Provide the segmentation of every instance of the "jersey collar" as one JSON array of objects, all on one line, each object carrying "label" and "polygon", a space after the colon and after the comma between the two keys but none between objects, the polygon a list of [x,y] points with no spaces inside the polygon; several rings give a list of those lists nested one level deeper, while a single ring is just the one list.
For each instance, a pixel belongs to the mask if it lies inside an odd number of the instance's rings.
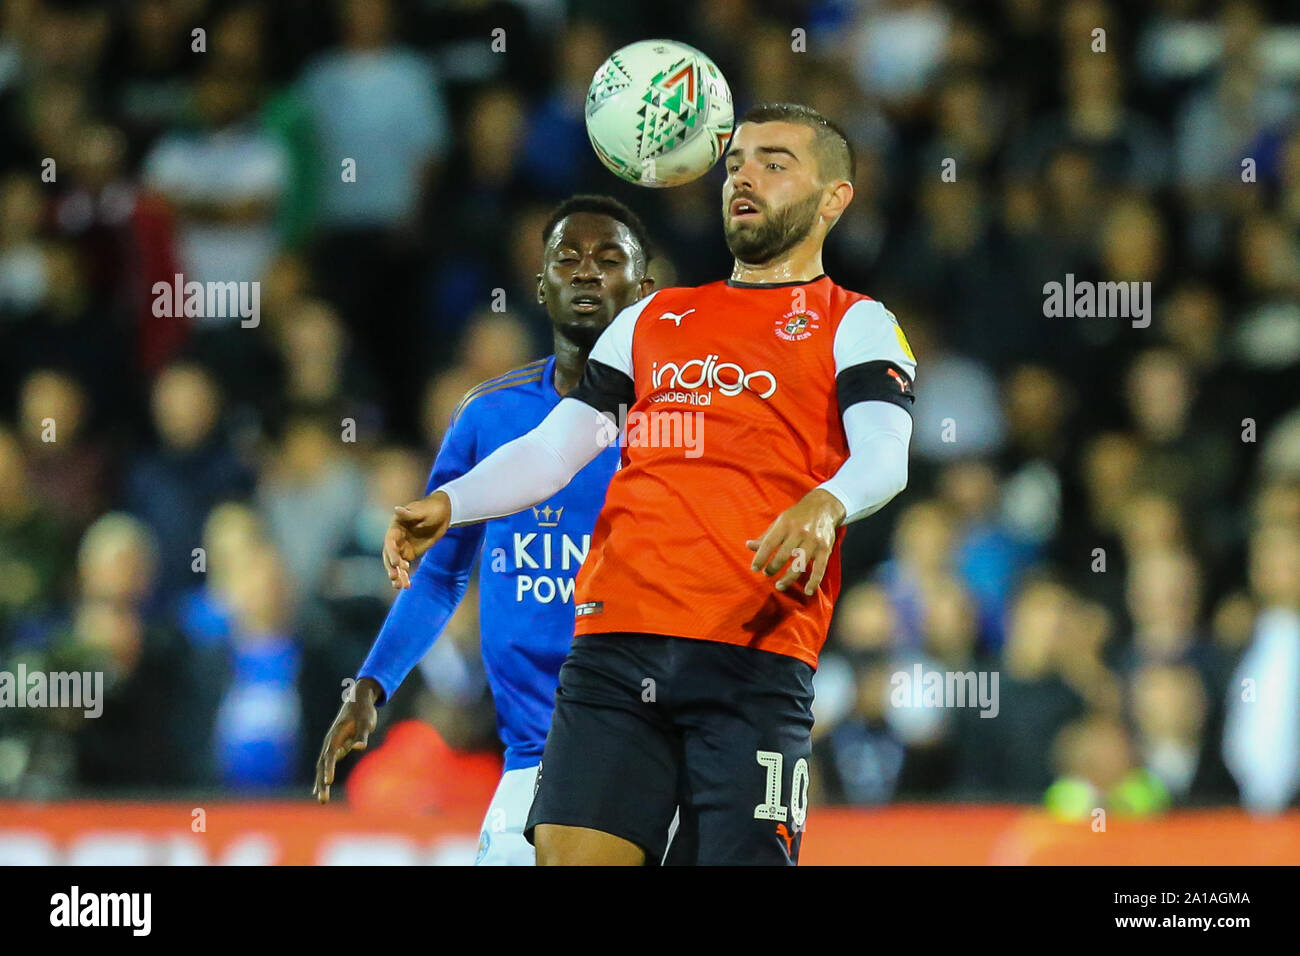
[{"label": "jersey collar", "polygon": [[725,282],[727,286],[735,288],[778,288],[812,284],[827,278],[827,273],[822,273],[812,279],[773,283],[757,283],[745,282],[728,278]]}]

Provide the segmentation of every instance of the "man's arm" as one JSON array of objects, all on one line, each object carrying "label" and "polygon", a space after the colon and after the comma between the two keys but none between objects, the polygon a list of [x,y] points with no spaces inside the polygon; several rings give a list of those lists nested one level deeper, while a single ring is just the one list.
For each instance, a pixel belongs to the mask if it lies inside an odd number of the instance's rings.
[{"label": "man's arm", "polygon": [[617,438],[617,428],[610,420],[579,399],[565,398],[530,432],[501,446],[462,477],[445,483],[424,498],[398,507],[386,538],[382,559],[395,588],[410,588],[410,565],[451,529],[516,513],[551,497],[569,483],[576,474]]},{"label": "man's arm", "polygon": [[[775,585],[782,592],[810,570],[803,592],[810,597],[820,584],[833,549],[837,527],[878,511],[906,486],[908,449],[913,426],[909,409],[914,399],[912,385],[917,364],[895,319],[879,302],[861,301],[849,309],[838,327],[834,344],[837,397],[850,454],[836,473],[779,516],[759,538],[746,543],[756,553],[750,569],[775,577],[789,561],[790,567]],[[791,562],[797,551],[800,560]]]},{"label": "man's arm", "polygon": [[[346,698],[326,735],[317,764],[314,792],[321,803],[328,801],[337,761],[353,750],[363,750],[378,721],[376,708],[386,701],[435,642],[464,595],[475,558],[481,548],[483,526],[475,525],[456,529],[446,536],[448,542],[418,568],[411,589],[397,596],[366,659],[360,669],[350,700]],[[438,453],[426,487],[426,491],[469,469],[476,458],[477,441],[472,419],[462,415],[453,422]]]},{"label": "man's arm", "polygon": [[838,499],[846,512],[840,524],[846,524],[875,513],[906,487],[908,474],[908,450],[913,427],[911,416],[897,405],[877,400],[868,400],[850,406],[842,415],[850,454],[833,477],[818,486]]}]

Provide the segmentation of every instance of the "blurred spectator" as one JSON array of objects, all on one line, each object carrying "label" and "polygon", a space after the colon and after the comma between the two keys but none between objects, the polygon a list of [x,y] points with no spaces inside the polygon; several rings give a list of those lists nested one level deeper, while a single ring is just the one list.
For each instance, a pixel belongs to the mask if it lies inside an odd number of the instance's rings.
[{"label": "blurred spectator", "polygon": [[951,15],[946,6],[933,0],[883,0],[879,3],[864,5],[849,46],[857,79],[862,88],[900,111],[914,106],[941,64],[952,23]]},{"label": "blurred spectator", "polygon": [[8,427],[0,427],[0,655],[12,637],[10,630],[20,618],[54,610],[55,603],[63,598],[62,585],[66,584],[63,566],[73,542],[66,522],[35,496],[27,471],[23,449],[16,435]]},{"label": "blurred spectator", "polygon": [[38,497],[58,515],[83,528],[95,516],[101,513],[108,498],[108,458],[101,446],[86,435],[88,412],[85,392],[78,380],[58,372],[43,370],[32,373],[22,384],[19,411],[21,432],[26,451],[30,476]]},{"label": "blurred spectator", "polygon": [[258,489],[258,503],[266,516],[269,533],[289,574],[289,579],[281,578],[281,586],[302,597],[314,594],[324,571],[339,550],[353,522],[364,491],[363,477],[347,450],[343,437],[344,423],[325,414],[301,412],[290,418],[279,446],[274,452]]},{"label": "blurred spectator", "polygon": [[302,664],[301,648],[292,628],[292,600],[280,580],[281,558],[268,546],[255,546],[238,556],[238,563],[229,570],[228,598],[232,625],[226,650],[224,687],[214,720],[213,754],[218,782],[237,792],[279,787],[301,778],[300,753],[306,730],[302,725],[298,683]]},{"label": "blurred spectator", "polygon": [[[305,67],[298,87],[313,120],[319,145],[317,174],[321,183],[321,224],[339,242],[348,230],[402,228],[420,214],[437,165],[449,148],[448,120],[435,73],[427,57],[397,44],[396,10],[390,0],[338,0],[342,26],[342,47],[323,53]],[[355,179],[343,176],[345,162],[355,162]],[[355,246],[362,237],[356,235],[348,244]]]},{"label": "blurred spectator", "polygon": [[127,143],[120,129],[104,124],[87,124],[78,131],[74,153],[66,163],[66,182],[52,210],[58,232],[73,242],[85,275],[85,288],[96,308],[124,331],[133,331],[136,344],[130,359],[152,374],[180,347],[189,326],[184,316],[154,309],[156,281],[171,284],[180,268],[176,255],[173,214],[167,203],[155,194],[140,189],[126,169]]},{"label": "blurred spectator", "polygon": [[555,63],[556,79],[549,93],[529,114],[523,146],[524,160],[522,167],[531,187],[545,197],[558,201],[573,193],[581,193],[600,167],[590,147],[585,128],[585,101],[592,78],[612,48],[604,29],[590,20],[569,23],[565,32],[556,35],[552,53]]},{"label": "blurred spectator", "polygon": [[530,344],[527,331],[520,321],[507,314],[480,312],[473,318],[467,328],[459,349],[462,359],[461,368],[478,383],[503,374],[526,363],[531,357]]},{"label": "blurred spectator", "polygon": [[[256,82],[234,63],[212,60],[197,81],[195,92],[196,128],[162,135],[143,162],[145,184],[165,196],[176,209],[180,260],[186,282],[261,282],[278,245],[274,219],[288,178],[288,158],[282,144],[258,125]],[[233,323],[239,315],[208,315],[206,307],[196,325]]]},{"label": "blurred spectator", "polygon": [[1300,791],[1300,525],[1260,527],[1251,538],[1250,573],[1252,589],[1261,609],[1252,638],[1227,686],[1227,713],[1223,744],[1223,758],[1240,788],[1243,805],[1256,813],[1278,812],[1290,805]]},{"label": "blurred spectator", "polygon": [[1047,578],[1027,580],[1013,599],[1006,639],[1002,652],[999,687],[1001,705],[997,718],[983,721],[987,726],[961,753],[965,785],[976,793],[1000,793],[1015,799],[1032,799],[1043,793],[1052,780],[1051,742],[1059,730],[1082,711],[1082,697],[1061,677],[1059,661],[1065,652],[1064,635],[1072,605],[1069,591]]},{"label": "blurred spectator", "polygon": [[1197,634],[1200,605],[1199,571],[1194,561],[1185,554],[1168,551],[1156,551],[1136,554],[1130,565],[1128,577],[1128,607],[1134,630],[1130,656],[1130,668],[1142,662],[1177,663],[1192,661],[1196,652],[1202,651]]},{"label": "blurred spectator", "polygon": [[168,367],[154,382],[151,407],[157,445],[136,457],[125,475],[123,495],[128,508],[147,523],[158,537],[161,558],[160,589],[167,599],[176,596],[193,581],[193,549],[198,547],[205,515],[222,499],[247,495],[252,489],[251,474],[226,442],[221,422],[222,400],[216,384],[204,367],[178,362]]},{"label": "blurred spectator", "polygon": [[1161,780],[1175,802],[1186,802],[1189,798],[1204,795],[1207,766],[1214,758],[1206,754],[1208,738],[1205,732],[1209,721],[1209,708],[1205,689],[1200,673],[1188,666],[1152,664],[1136,672],[1131,688],[1132,706],[1138,751],[1144,767]]},{"label": "blurred spectator", "polygon": [[937,500],[912,504],[905,509],[899,519],[894,536],[893,556],[881,567],[880,578],[898,615],[894,639],[896,646],[903,649],[914,649],[920,647],[925,589],[936,581],[951,576],[955,560],[954,542],[956,534],[955,517],[950,508]]},{"label": "blurred spectator", "polygon": [[1160,778],[1140,765],[1135,757],[1133,743],[1123,723],[1112,716],[1091,714],[1063,728],[1054,744],[1054,760],[1060,775],[1045,794],[1045,803],[1054,816],[1068,820],[1096,820],[1096,809],[1100,808],[1122,817],[1141,817],[1161,813],[1169,807],[1169,793]]},{"label": "blurred spectator", "polygon": [[[336,665],[326,669],[330,685],[338,684],[338,674],[350,670],[355,653],[364,654],[382,624],[395,595],[388,581],[371,573],[392,516],[393,503],[413,499],[423,490],[427,476],[427,461],[404,448],[386,447],[375,450],[366,464],[365,497],[355,514],[352,526],[345,529],[340,546],[323,571],[314,601],[303,616],[304,638],[311,647],[313,658],[327,658]],[[323,716],[328,723],[332,713]]]},{"label": "blurred spectator", "polygon": [[1018,538],[1002,521],[997,474],[987,462],[970,460],[949,465],[939,477],[941,493],[959,516],[961,529],[956,547],[957,570],[976,603],[978,614],[978,631],[984,648],[996,652],[1001,646],[1007,605],[1020,575],[1035,557],[1032,545]]}]

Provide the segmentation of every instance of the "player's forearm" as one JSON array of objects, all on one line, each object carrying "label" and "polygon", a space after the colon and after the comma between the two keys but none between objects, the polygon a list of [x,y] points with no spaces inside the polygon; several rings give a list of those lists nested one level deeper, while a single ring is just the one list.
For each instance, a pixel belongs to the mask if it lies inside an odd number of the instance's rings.
[{"label": "player's forearm", "polygon": [[455,527],[510,515],[546,500],[562,489],[616,437],[617,432],[611,422],[585,403],[565,398],[530,432],[501,446],[464,475],[439,487],[451,502],[451,526]]},{"label": "player's forearm", "polygon": [[906,487],[908,471],[908,450],[912,427],[911,416],[897,405],[876,401],[856,403],[844,412],[844,424],[851,454],[833,477],[819,486],[840,501],[845,510],[844,525],[875,513]]},{"label": "player's forearm", "polygon": [[427,560],[419,566],[412,578],[411,588],[401,591],[391,608],[371,649],[357,676],[358,681],[369,676],[382,687],[383,697],[375,703],[382,703],[390,697],[434,644],[458,606],[468,586],[469,568],[443,575]]}]

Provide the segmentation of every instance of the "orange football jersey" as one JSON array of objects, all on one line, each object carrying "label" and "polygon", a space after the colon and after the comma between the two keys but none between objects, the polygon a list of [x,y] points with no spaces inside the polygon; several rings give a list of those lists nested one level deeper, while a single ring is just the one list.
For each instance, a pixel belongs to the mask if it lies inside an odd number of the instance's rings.
[{"label": "orange football jersey", "polygon": [[747,540],[760,538],[776,517],[837,471],[849,454],[841,410],[860,400],[883,400],[909,406],[916,362],[894,317],[879,302],[839,287],[825,276],[805,283],[753,284],[724,281],[698,287],[661,289],[618,315],[593,349],[582,384],[571,395],[619,418],[622,465],[611,481],[575,591],[576,633],[643,632],[723,642],[793,656],[816,668],[840,585],[839,541],[818,590],[809,598],[799,584],[779,593],[772,578],[752,569]]}]

